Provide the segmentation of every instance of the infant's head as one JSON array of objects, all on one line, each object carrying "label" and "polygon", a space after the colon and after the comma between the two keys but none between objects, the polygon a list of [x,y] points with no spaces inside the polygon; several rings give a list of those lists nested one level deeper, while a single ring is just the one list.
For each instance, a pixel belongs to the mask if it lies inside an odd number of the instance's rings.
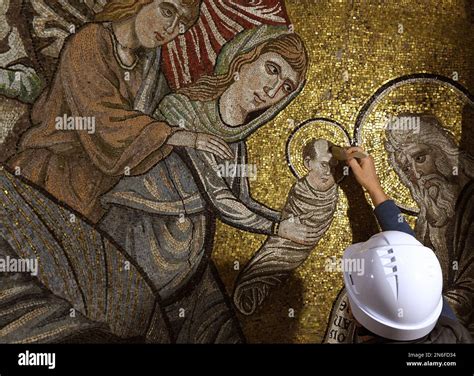
[{"label": "infant's head", "polygon": [[337,183],[335,177],[336,171],[337,161],[333,156],[330,150],[332,144],[328,141],[324,139],[317,139],[313,138],[304,146],[302,155],[305,167],[307,168],[308,172],[306,176],[309,184],[315,189],[319,191],[325,191]]}]

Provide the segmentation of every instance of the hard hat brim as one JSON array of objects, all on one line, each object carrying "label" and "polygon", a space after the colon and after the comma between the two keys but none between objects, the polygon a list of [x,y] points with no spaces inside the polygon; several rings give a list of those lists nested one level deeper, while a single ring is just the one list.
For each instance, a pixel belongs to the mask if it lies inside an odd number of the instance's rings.
[{"label": "hard hat brim", "polygon": [[440,296],[440,300],[436,308],[431,315],[422,322],[412,325],[401,325],[398,323],[388,321],[384,322],[377,318],[369,312],[361,308],[358,302],[354,298],[350,286],[347,288],[351,311],[355,319],[363,326],[375,334],[388,339],[399,341],[411,341],[422,338],[431,332],[435,326],[441,313],[443,305],[443,300]]}]

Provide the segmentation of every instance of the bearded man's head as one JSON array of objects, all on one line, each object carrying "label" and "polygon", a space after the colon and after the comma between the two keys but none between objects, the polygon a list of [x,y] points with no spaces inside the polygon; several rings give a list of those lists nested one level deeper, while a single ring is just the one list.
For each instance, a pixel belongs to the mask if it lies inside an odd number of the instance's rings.
[{"label": "bearded man's head", "polygon": [[454,214],[456,201],[461,189],[461,177],[473,178],[474,174],[474,166],[473,159],[459,150],[452,136],[441,124],[435,116],[422,114],[402,114],[398,118],[410,117],[409,121],[401,121],[397,124],[418,124],[418,127],[394,127],[388,124],[386,128],[386,138],[385,147],[388,153],[389,162],[404,184],[409,188],[412,195],[431,226],[438,227],[443,227]]}]

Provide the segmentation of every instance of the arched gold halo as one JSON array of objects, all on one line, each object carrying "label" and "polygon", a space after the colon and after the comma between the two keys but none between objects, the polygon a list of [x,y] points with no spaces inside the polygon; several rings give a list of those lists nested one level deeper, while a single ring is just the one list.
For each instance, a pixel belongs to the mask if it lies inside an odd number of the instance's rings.
[{"label": "arched gold halo", "polygon": [[303,162],[302,154],[304,146],[313,138],[320,138],[325,139],[336,145],[343,146],[350,146],[351,142],[349,134],[344,127],[335,121],[324,118],[315,118],[313,119],[309,119],[297,126],[288,139],[286,146],[286,154],[288,166],[295,177],[300,178],[304,176],[307,172]]},{"label": "arched gold halo", "polygon": [[389,196],[394,199],[398,206],[410,214],[417,215],[419,209],[408,188],[401,182],[399,177],[389,162],[387,153],[384,144],[386,140],[385,127],[387,120],[403,113],[431,114],[437,117],[443,126],[453,137],[456,142],[460,141],[462,129],[462,113],[465,105],[473,105],[472,95],[457,82],[454,82],[448,78],[429,74],[414,74],[410,76],[400,77],[385,84],[369,99],[357,118],[354,134],[354,139],[358,145],[362,145],[374,158],[377,170],[382,186]]}]

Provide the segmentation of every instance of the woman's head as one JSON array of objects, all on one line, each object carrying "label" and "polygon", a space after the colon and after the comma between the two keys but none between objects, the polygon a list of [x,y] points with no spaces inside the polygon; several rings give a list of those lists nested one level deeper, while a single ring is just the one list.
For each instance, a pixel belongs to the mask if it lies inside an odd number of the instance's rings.
[{"label": "woman's head", "polygon": [[249,113],[261,111],[277,103],[297,89],[300,84],[305,78],[308,65],[308,55],[302,39],[295,33],[283,33],[278,36],[261,43],[249,50],[235,56],[230,63],[226,73],[203,77],[189,87],[181,89],[177,92],[187,96],[192,100],[199,100],[203,101],[216,99],[221,96],[224,92],[233,93],[234,103]]},{"label": "woman's head", "polygon": [[96,21],[102,21],[120,22],[135,17],[135,33],[141,45],[146,48],[155,48],[171,41],[179,34],[184,32],[195,23],[198,18],[201,0],[112,0],[104,7],[103,11],[96,15]]}]

